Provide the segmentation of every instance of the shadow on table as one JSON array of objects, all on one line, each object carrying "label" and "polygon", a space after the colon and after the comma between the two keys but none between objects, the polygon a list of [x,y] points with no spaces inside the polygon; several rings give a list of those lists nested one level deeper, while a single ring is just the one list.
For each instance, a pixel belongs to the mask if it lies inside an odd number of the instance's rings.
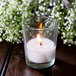
[{"label": "shadow on table", "polygon": [[31,68],[28,66],[26,66],[26,70],[25,74],[27,75],[24,76],[52,76],[52,67],[45,69],[35,69]]},{"label": "shadow on table", "polygon": [[71,64],[69,64],[60,60],[56,59],[55,65],[53,66],[52,71],[52,76],[76,76],[76,66],[75,66]]}]

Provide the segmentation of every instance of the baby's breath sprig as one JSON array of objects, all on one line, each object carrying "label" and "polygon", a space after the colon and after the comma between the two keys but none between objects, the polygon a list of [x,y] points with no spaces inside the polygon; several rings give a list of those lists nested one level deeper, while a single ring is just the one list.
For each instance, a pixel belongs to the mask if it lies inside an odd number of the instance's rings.
[{"label": "baby's breath sprig", "polygon": [[59,32],[60,35],[61,33],[61,39],[63,39],[63,43],[69,45],[67,46],[76,45],[76,0],[0,0],[0,43],[4,38],[7,41],[14,43],[21,43],[23,39],[22,36],[22,23],[23,19],[28,17],[35,16],[42,16],[40,15],[46,16],[44,15],[48,16],[47,15],[57,19],[59,23],[59,28],[58,26]]}]

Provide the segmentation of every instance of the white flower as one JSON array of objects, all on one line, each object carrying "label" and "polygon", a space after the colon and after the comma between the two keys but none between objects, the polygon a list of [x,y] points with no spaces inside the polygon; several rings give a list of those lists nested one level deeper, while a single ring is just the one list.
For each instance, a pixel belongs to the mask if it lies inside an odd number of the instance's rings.
[{"label": "white flower", "polygon": [[65,33],[63,31],[62,33],[65,38]]},{"label": "white flower", "polygon": [[52,6],[52,3],[48,4],[51,6]]},{"label": "white flower", "polygon": [[10,19],[12,19],[12,15],[10,15]]},{"label": "white flower", "polygon": [[44,12],[45,8],[46,7],[40,6],[39,5],[39,10],[43,11],[41,10],[43,10]]},{"label": "white flower", "polygon": [[0,15],[2,12],[3,11],[0,11]]},{"label": "white flower", "polygon": [[53,14],[51,17],[54,18]]},{"label": "white flower", "polygon": [[70,13],[72,14],[70,16],[74,17],[75,16],[74,13]]},{"label": "white flower", "polygon": [[42,4],[45,6],[46,4],[47,3]]},{"label": "white flower", "polygon": [[70,47],[71,45],[72,44],[67,45]]},{"label": "white flower", "polygon": [[60,29],[60,27],[57,28]]},{"label": "white flower", "polygon": [[59,20],[61,20],[61,17],[59,17]]},{"label": "white flower", "polygon": [[43,0],[38,0],[40,4]]},{"label": "white flower", "polygon": [[69,14],[72,12],[69,10],[68,13]]},{"label": "white flower", "polygon": [[47,9],[48,12],[50,12],[50,9]]},{"label": "white flower", "polygon": [[0,42],[2,42],[2,39],[0,37]]},{"label": "white flower", "polygon": [[55,6],[56,4],[54,1],[53,5]]},{"label": "white flower", "polygon": [[2,8],[2,6],[0,6],[0,11]]},{"label": "white flower", "polygon": [[63,43],[66,44],[67,40],[66,38]]},{"label": "white flower", "polygon": [[39,16],[39,11],[34,12],[38,15],[36,16]]},{"label": "white flower", "polygon": [[67,19],[69,17],[65,16],[64,19]]},{"label": "white flower", "polygon": [[69,33],[72,35],[73,35],[73,32]]},{"label": "white flower", "polygon": [[59,17],[59,12],[58,12],[54,15],[57,17]]},{"label": "white flower", "polygon": [[63,6],[63,4],[60,5]]},{"label": "white flower", "polygon": [[65,24],[64,22],[63,24],[65,27],[68,23],[68,20]]}]

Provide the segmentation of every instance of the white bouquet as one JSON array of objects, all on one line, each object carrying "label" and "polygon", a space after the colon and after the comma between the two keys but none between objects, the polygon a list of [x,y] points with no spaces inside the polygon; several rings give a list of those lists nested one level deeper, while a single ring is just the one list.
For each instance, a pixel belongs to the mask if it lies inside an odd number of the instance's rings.
[{"label": "white bouquet", "polygon": [[22,36],[22,20],[25,18],[33,16],[47,15],[57,19],[59,21],[59,25],[58,30],[59,28],[59,34],[61,35],[61,39],[63,39],[63,43],[65,44],[69,44],[67,45],[71,46],[71,44],[76,45],[76,4],[75,0],[68,0],[70,1],[66,0],[11,0],[13,1],[9,0],[1,0],[0,3],[0,40],[1,42],[4,38],[7,41],[9,41],[13,43],[21,43],[23,39]]}]

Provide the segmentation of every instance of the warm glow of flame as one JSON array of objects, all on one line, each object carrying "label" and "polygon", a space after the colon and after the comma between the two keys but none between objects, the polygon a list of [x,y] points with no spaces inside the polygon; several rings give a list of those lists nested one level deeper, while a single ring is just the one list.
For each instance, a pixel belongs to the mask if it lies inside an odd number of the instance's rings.
[{"label": "warm glow of flame", "polygon": [[40,24],[39,28],[42,29],[42,22],[40,22]]},{"label": "warm glow of flame", "polygon": [[41,38],[39,33],[37,36],[38,42],[39,40],[40,45],[42,45],[42,43]]}]

